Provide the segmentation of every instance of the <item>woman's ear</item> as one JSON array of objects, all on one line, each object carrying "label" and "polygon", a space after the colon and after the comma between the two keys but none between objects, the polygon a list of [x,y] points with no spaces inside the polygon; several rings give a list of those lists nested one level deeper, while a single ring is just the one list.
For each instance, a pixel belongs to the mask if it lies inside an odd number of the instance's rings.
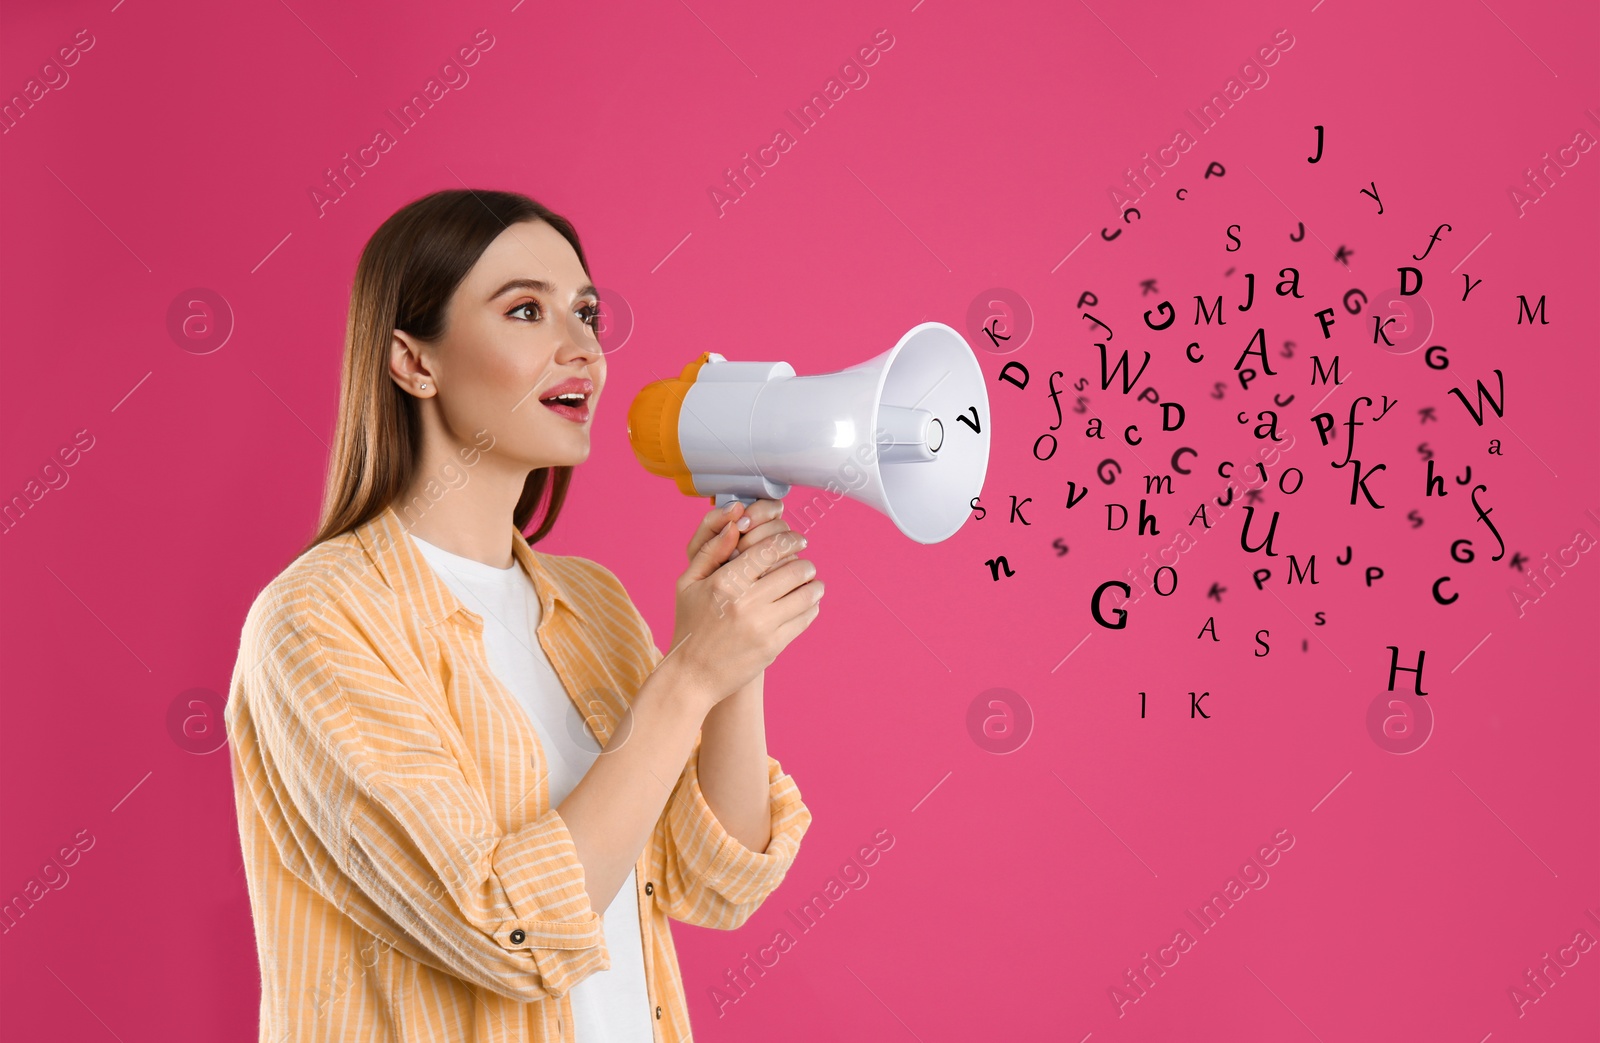
[{"label": "woman's ear", "polygon": [[420,342],[404,331],[396,330],[392,334],[389,367],[390,375],[401,389],[418,397],[430,397],[437,385],[431,374]]}]

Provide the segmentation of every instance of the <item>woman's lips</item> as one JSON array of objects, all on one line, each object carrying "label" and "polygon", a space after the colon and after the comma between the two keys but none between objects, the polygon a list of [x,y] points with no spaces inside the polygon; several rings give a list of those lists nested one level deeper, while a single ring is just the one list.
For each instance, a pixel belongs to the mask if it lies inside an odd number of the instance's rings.
[{"label": "woman's lips", "polygon": [[586,396],[581,406],[566,405],[555,402],[540,402],[549,410],[567,419],[580,424],[587,422],[590,416],[589,401]]}]

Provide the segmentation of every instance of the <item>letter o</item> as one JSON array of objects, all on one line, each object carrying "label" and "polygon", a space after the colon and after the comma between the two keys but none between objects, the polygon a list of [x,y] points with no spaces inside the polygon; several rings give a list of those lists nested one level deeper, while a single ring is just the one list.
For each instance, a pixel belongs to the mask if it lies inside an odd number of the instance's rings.
[{"label": "letter o", "polygon": [[[1459,563],[1471,563],[1474,559],[1475,555],[1471,548],[1472,540],[1463,538],[1456,540],[1452,543],[1450,552],[1452,559]],[[1458,548],[1465,544],[1465,557],[1458,555]]]},{"label": "letter o", "polygon": [[[1178,575],[1175,569],[1171,566],[1162,566],[1156,570],[1152,579],[1152,585],[1157,595],[1162,596],[1169,596],[1176,591],[1178,583]],[[1172,588],[1168,591],[1164,592],[1160,590],[1159,582],[1159,578],[1162,572],[1170,572],[1172,575]]]},{"label": "letter o", "polygon": [[[1303,473],[1299,468],[1291,467],[1281,473],[1278,482],[1280,491],[1287,495],[1291,495],[1297,492],[1303,483]],[[1294,473],[1298,476],[1295,489],[1286,489],[1284,483],[1289,473]]]},{"label": "letter o", "polygon": [[1115,580],[1109,580],[1097,587],[1091,600],[1091,613],[1095,621],[1104,628],[1111,629],[1121,629],[1126,627],[1127,615],[1126,610],[1122,608],[1116,608],[1112,610],[1118,621],[1114,623],[1109,623],[1101,613],[1100,604],[1101,597],[1106,590],[1114,587],[1119,589],[1126,600],[1131,594],[1131,588],[1125,583]]},{"label": "letter o", "polygon": [[[1035,458],[1041,461],[1046,461],[1052,458],[1057,447],[1057,441],[1054,436],[1047,432],[1040,435],[1034,444],[1033,451]],[[1046,439],[1050,439],[1051,447],[1048,454],[1044,456],[1039,456],[1038,449],[1041,442]]]}]

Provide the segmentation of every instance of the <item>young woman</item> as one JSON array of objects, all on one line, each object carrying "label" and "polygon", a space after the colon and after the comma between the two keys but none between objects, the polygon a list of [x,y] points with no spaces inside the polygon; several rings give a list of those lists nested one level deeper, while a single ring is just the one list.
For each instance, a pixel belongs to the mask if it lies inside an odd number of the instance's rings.
[{"label": "young woman", "polygon": [[532,550],[554,525],[575,466],[585,461],[607,364],[596,336],[597,298],[578,237],[568,221],[521,194],[449,190],[418,199],[387,219],[365,247],[356,270],[347,330],[337,431],[319,529],[308,548],[255,599],[245,623],[225,717],[263,985],[259,1037],[265,1043],[317,1041],[631,1043],[692,1037],[668,919],[725,930],[739,927],[782,880],[812,819],[794,782],[765,751],[763,669],[817,617],[823,587],[773,500],[709,511],[686,546],[690,564],[677,580],[675,632],[665,657],[614,573],[588,558]]}]

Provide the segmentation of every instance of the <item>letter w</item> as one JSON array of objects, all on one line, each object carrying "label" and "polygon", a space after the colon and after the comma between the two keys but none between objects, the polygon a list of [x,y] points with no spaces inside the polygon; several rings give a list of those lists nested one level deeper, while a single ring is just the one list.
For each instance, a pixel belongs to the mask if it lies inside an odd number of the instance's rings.
[{"label": "letter w", "polygon": [[1124,351],[1116,365],[1107,370],[1107,346],[1102,343],[1097,343],[1100,352],[1101,364],[1101,378],[1102,390],[1108,390],[1114,376],[1121,375],[1122,393],[1128,394],[1143,372],[1151,358],[1149,351],[1144,352],[1144,361],[1136,372],[1129,377],[1128,352]]},{"label": "letter w", "polygon": [[1482,380],[1477,381],[1478,400],[1476,410],[1467,400],[1460,388],[1450,388],[1449,393],[1458,397],[1477,425],[1482,427],[1483,419],[1487,412],[1483,407],[1486,398],[1497,416],[1503,417],[1503,374],[1497,368],[1493,371],[1497,377],[1500,399],[1497,400],[1489,394]]}]

